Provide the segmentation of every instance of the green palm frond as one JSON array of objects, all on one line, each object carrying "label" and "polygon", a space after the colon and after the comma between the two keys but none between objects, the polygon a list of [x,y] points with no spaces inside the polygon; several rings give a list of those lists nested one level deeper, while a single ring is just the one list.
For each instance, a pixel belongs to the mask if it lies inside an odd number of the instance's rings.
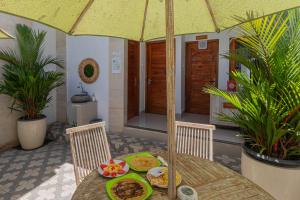
[{"label": "green palm frond", "polygon": [[[284,159],[288,159],[295,156],[300,156],[300,68],[300,10],[292,11],[265,17],[259,19],[254,21],[249,21],[256,16],[252,13],[248,13],[248,23],[241,24],[238,35],[242,35],[237,41],[244,47],[224,55],[225,58],[229,59],[241,64],[250,70],[251,76],[239,71],[232,72],[231,76],[238,84],[238,89],[236,93],[228,92],[219,89],[213,86],[208,86],[203,90],[208,93],[222,97],[237,109],[230,114],[219,113],[219,119],[234,123],[240,126],[244,137],[253,147],[258,152]],[[245,19],[236,18],[241,21],[245,21]]]},{"label": "green palm frond", "polygon": [[20,111],[24,113],[26,118],[31,119],[35,119],[41,114],[43,110],[52,99],[49,95],[52,90],[64,84],[62,80],[63,74],[55,71],[45,71],[45,66],[52,64],[63,68],[61,60],[54,57],[43,55],[44,42],[46,34],[46,32],[42,32],[36,31],[25,25],[18,24],[16,27],[17,32],[16,36],[18,45],[16,51],[10,49],[6,50],[0,50],[0,60],[6,61],[3,67],[3,80],[0,84],[0,93],[5,94],[13,98],[10,108],[15,111]]}]

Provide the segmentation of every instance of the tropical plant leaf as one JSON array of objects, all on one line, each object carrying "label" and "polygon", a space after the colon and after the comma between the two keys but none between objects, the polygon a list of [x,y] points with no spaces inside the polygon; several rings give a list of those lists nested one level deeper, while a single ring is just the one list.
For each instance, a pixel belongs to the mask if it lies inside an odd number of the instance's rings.
[{"label": "tropical plant leaf", "polygon": [[300,155],[300,48],[300,10],[296,10],[265,17],[252,21],[255,16],[253,13],[248,13],[248,19],[235,18],[241,22],[248,21],[248,23],[244,23],[239,27],[237,35],[242,35],[236,40],[244,47],[224,55],[225,58],[229,59],[241,64],[251,72],[251,76],[240,71],[234,71],[230,75],[238,84],[238,89],[236,93],[228,92],[219,89],[213,86],[207,86],[204,91],[211,94],[219,96],[223,98],[234,105],[237,111],[230,114],[219,113],[220,120],[231,122],[240,126],[243,131],[242,135],[251,145],[258,152],[284,159],[288,159],[292,157]]},{"label": "tropical plant leaf", "polygon": [[46,32],[36,31],[25,25],[18,24],[16,27],[17,32],[16,36],[17,42],[17,50],[15,51],[10,49],[4,50],[0,50],[0,59],[6,62],[3,66],[3,81],[0,82],[0,93],[10,96],[13,100],[10,109],[13,111],[23,112],[28,119],[35,119],[41,114],[43,110],[52,99],[49,95],[51,91],[63,84],[63,79],[62,81],[63,74],[55,71],[46,71],[45,66],[52,64],[62,68],[62,61],[54,57],[44,55],[43,53],[44,43]]}]

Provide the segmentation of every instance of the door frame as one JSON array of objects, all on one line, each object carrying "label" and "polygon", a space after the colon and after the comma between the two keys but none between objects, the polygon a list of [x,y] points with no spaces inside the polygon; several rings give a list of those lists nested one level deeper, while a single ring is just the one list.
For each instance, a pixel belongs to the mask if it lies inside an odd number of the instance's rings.
[{"label": "door frame", "polygon": [[[138,53],[137,57],[138,61],[137,74],[137,81],[136,79],[138,89],[137,90],[137,105],[136,105],[138,112],[138,116],[140,112],[140,68],[141,70],[140,65],[141,61],[140,63],[141,55],[140,57],[141,50],[140,52],[141,48],[140,42],[138,42]],[[127,111],[126,118],[128,121],[128,94],[129,86],[128,88],[129,72],[128,74],[129,68],[129,56],[127,59],[127,84],[126,82],[127,88]],[[129,49],[129,45],[127,45],[127,52],[129,52],[128,49]],[[137,41],[132,41],[128,40],[128,44],[130,42],[135,42]]]},{"label": "door frame", "polygon": [[[197,43],[199,42],[197,41],[189,41],[185,42],[185,95],[184,101],[185,99],[185,107],[184,112],[186,112],[188,105],[187,107],[188,91],[188,83],[187,85],[188,79],[188,75],[187,71],[188,67],[187,68],[188,64],[187,53],[188,44]],[[220,44],[220,39],[208,39],[208,41],[218,41],[217,58],[217,65],[215,70],[216,72],[216,78],[215,85],[218,89],[219,72],[219,58],[220,52],[219,54]],[[210,112],[209,115],[211,114]]]},{"label": "door frame", "polygon": [[146,46],[145,56],[146,58],[146,68],[145,72],[146,70],[145,83],[145,112],[148,113],[149,111],[149,102],[148,98],[149,100],[148,85],[148,80],[149,68],[149,64],[150,60],[148,55],[148,51],[149,45],[157,43],[167,42],[164,40],[156,40],[154,41],[146,42],[145,46]]}]

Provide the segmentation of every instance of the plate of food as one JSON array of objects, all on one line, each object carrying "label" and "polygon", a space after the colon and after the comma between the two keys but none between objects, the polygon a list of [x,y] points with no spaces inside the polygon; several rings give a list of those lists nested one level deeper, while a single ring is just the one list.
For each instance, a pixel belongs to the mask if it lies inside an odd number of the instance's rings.
[{"label": "plate of food", "polygon": [[140,152],[142,153],[138,153],[130,155],[125,158],[126,163],[127,162],[131,169],[132,169],[139,172],[147,172],[149,169],[160,166],[161,165],[160,161],[151,154],[152,153],[146,152]]},{"label": "plate of food", "polygon": [[[166,167],[156,167],[149,170],[146,176],[149,181],[151,185],[156,186],[162,188],[168,188],[168,168]],[[176,186],[180,185],[182,178],[178,171],[176,171]]]},{"label": "plate of food", "polygon": [[106,191],[111,200],[143,200],[148,199],[151,195],[153,191],[152,188],[148,182],[143,178],[137,174],[135,173],[129,173],[129,174],[107,181],[106,186]]},{"label": "plate of food", "polygon": [[116,160],[110,159],[110,160],[103,163],[98,167],[98,173],[103,176],[105,177],[109,177],[110,178],[122,176],[126,174],[129,170],[129,166],[128,165],[125,161],[121,160]]}]

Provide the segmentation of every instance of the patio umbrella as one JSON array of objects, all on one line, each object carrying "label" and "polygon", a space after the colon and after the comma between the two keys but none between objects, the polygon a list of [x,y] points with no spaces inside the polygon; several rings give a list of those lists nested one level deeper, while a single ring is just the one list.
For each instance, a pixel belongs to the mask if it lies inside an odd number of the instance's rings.
[{"label": "patio umbrella", "polygon": [[230,27],[237,25],[237,21],[233,19],[233,16],[246,17],[246,11],[253,11],[258,17],[293,8],[300,6],[300,0],[62,0],[0,0],[0,11],[34,20],[56,28],[72,35],[97,35],[118,37],[123,38],[140,41],[145,41],[158,38],[166,38],[167,107],[168,131],[169,171],[169,199],[174,199],[176,195],[175,176],[175,145],[175,96],[174,41],[174,35],[178,35],[205,32],[217,32]]}]

